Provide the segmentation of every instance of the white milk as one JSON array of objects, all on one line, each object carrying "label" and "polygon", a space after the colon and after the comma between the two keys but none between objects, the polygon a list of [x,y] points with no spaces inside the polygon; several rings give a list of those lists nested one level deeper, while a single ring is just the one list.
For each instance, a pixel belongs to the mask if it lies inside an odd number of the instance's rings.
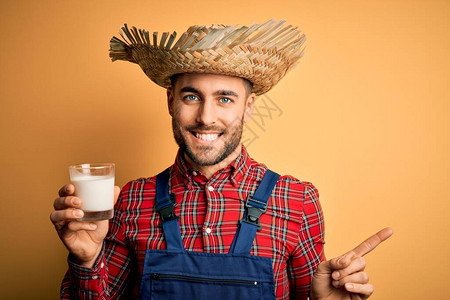
[{"label": "white milk", "polygon": [[82,199],[82,204],[81,209],[88,212],[91,211],[104,211],[113,209],[114,203],[114,177],[104,176],[77,176],[71,180],[75,187],[75,195]]}]

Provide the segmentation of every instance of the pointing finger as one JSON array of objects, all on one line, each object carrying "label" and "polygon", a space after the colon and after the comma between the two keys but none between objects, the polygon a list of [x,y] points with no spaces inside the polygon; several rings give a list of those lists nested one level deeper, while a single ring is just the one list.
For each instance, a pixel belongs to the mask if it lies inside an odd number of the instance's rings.
[{"label": "pointing finger", "polygon": [[363,242],[352,250],[353,253],[357,256],[363,256],[375,249],[378,245],[387,239],[393,234],[393,230],[390,228],[385,228],[380,231],[374,235],[370,237]]}]

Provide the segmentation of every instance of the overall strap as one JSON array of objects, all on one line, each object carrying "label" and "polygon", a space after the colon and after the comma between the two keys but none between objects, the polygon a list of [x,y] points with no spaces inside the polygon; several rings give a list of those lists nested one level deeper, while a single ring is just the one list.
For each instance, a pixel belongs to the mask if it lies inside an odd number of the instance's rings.
[{"label": "overall strap", "polygon": [[256,234],[256,231],[261,229],[259,219],[262,214],[266,212],[268,200],[274,187],[276,184],[280,175],[270,170],[267,170],[253,197],[249,197],[245,204],[246,212],[245,210],[243,218],[240,222],[240,226],[237,231],[232,245],[231,246],[229,253],[242,254],[249,254]]},{"label": "overall strap", "polygon": [[184,247],[181,238],[178,221],[178,217],[175,215],[174,210],[175,199],[169,194],[169,179],[170,177],[169,168],[157,175],[156,182],[156,203],[155,201],[156,209],[160,215],[162,220],[163,230],[167,246],[167,249],[179,249],[184,251]]}]

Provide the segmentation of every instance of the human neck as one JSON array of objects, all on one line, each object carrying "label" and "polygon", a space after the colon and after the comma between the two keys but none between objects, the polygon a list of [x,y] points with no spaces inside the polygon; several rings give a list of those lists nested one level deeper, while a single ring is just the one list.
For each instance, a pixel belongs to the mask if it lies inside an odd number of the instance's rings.
[{"label": "human neck", "polygon": [[232,153],[223,160],[220,162],[214,165],[199,165],[192,161],[186,153],[184,153],[184,157],[187,163],[193,168],[199,171],[208,179],[210,179],[217,171],[226,167],[241,154],[242,150],[242,146],[240,144]]}]

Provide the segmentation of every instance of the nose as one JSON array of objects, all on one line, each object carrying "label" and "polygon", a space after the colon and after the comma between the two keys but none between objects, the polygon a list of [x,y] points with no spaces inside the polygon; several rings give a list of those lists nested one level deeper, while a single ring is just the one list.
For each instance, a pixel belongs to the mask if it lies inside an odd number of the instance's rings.
[{"label": "nose", "polygon": [[207,99],[203,100],[205,101],[202,101],[198,111],[197,118],[196,122],[206,125],[211,125],[215,123],[216,122],[217,114],[217,109],[213,102]]}]

